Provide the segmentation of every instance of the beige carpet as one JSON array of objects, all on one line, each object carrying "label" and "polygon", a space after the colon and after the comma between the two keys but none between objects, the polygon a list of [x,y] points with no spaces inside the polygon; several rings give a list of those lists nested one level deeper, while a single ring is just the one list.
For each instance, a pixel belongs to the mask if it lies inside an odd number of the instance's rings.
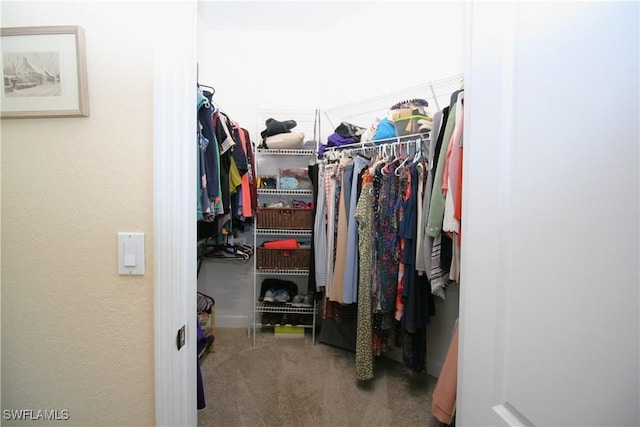
[{"label": "beige carpet", "polygon": [[259,330],[254,349],[245,329],[217,328],[215,342],[215,353],[209,353],[200,360],[205,386],[206,408],[198,411],[198,426],[238,426],[294,426],[298,427],[315,426],[347,427],[360,426],[428,426],[430,417],[431,397],[437,379],[427,375],[406,372],[401,364],[383,357],[376,360],[374,379],[366,382],[355,380],[355,361],[353,353],[317,342],[313,346],[310,334],[303,338],[275,338],[271,328]]}]

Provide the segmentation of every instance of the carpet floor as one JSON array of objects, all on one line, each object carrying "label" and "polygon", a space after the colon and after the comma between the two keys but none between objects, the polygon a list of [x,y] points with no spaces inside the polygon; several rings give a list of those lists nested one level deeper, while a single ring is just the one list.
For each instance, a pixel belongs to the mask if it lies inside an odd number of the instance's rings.
[{"label": "carpet floor", "polygon": [[383,357],[376,359],[373,380],[359,382],[355,377],[355,357],[353,353],[318,342],[313,346],[310,334],[302,338],[286,338],[274,337],[272,328],[257,330],[255,348],[245,329],[231,328],[216,328],[215,352],[206,354],[200,361],[205,388],[206,408],[198,411],[198,426],[302,427],[407,426],[428,426],[431,416],[431,396],[437,380],[429,375],[408,372],[397,362]]}]

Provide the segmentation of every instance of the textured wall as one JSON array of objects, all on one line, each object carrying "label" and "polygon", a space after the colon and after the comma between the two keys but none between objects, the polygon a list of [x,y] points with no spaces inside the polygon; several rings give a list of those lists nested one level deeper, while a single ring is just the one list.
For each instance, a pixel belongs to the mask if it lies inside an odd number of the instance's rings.
[{"label": "textured wall", "polygon": [[[2,245],[2,409],[69,410],[70,420],[64,425],[154,425],[153,310],[153,241],[152,62],[151,51],[153,32],[149,30],[149,3],[109,2],[2,2],[1,26],[78,25],[85,27],[91,116],[85,118],[6,120],[1,121]],[[146,233],[146,275],[131,277],[117,275],[117,231],[140,231]]]}]

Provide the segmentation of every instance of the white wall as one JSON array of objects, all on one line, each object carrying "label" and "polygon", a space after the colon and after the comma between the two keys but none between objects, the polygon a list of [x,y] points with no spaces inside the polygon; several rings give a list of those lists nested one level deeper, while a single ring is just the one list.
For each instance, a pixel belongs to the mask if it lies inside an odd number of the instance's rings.
[{"label": "white wall", "polygon": [[[216,300],[215,314],[217,327],[228,327],[239,328],[248,327],[253,308],[253,296],[254,274],[253,258],[246,262],[229,261],[212,259],[203,262],[198,279],[198,291],[211,296]],[[251,236],[246,242],[253,245],[253,240]]]},{"label": "white wall", "polygon": [[463,72],[464,6],[461,2],[216,2],[199,2],[198,53],[200,82],[215,86],[217,103],[229,114],[252,132],[263,130],[255,125],[256,110],[267,108],[290,109],[325,109],[411,87]]},{"label": "white wall", "polygon": [[[199,2],[198,50],[199,82],[216,88],[215,100],[224,111],[250,131],[254,140],[258,140],[265,121],[256,119],[264,109],[293,110],[334,109],[332,120],[337,126],[340,111],[354,113],[354,107],[341,109],[347,104],[363,100],[363,108],[371,107],[371,99],[462,73],[464,65],[464,4],[459,2],[216,2]],[[448,347],[454,322],[458,314],[458,296],[455,288],[449,299],[437,302],[437,317],[429,328],[428,361],[429,374],[438,375]],[[203,277],[198,285],[216,295],[218,325],[235,325],[234,314],[245,310],[252,303],[237,298],[239,290],[254,285],[237,281],[217,284],[205,283]],[[214,268],[230,273],[238,270],[237,266],[227,267],[219,263],[205,267],[208,278]],[[355,121],[362,126],[371,125]],[[232,290],[220,287],[233,286]]]},{"label": "white wall", "polygon": [[[156,21],[150,21],[149,2],[1,2],[1,26],[81,25],[85,28],[90,108],[90,118],[71,118],[1,120],[2,195],[2,409],[69,410],[69,425],[154,425],[154,302],[153,165],[153,71],[152,50]],[[130,277],[117,275],[117,231],[140,231],[146,234],[146,275]],[[2,425],[15,424],[3,419]]]}]

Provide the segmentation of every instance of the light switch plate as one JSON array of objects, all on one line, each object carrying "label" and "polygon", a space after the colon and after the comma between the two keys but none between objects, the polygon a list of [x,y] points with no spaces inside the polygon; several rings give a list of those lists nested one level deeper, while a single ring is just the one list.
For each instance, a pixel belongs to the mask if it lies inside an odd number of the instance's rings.
[{"label": "light switch plate", "polygon": [[118,232],[118,272],[122,275],[145,275],[145,250],[144,233],[134,232]]}]

